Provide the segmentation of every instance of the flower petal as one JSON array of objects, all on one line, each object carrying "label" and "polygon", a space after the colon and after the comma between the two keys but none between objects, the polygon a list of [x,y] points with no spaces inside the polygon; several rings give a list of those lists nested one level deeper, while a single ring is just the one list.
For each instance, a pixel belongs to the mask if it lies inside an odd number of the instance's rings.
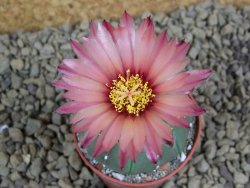
[{"label": "flower petal", "polygon": [[104,93],[100,93],[100,92],[84,90],[79,89],[75,89],[70,91],[69,91],[64,94],[64,98],[69,99],[80,102],[91,103],[102,102],[106,102],[108,100]]},{"label": "flower petal", "polygon": [[70,102],[66,103],[59,107],[56,111],[57,113],[64,114],[74,113],[80,110],[81,109],[91,105],[91,103],[74,102],[73,102]]},{"label": "flower petal", "polygon": [[147,124],[146,129],[146,139],[148,143],[149,143],[156,154],[161,155],[162,153],[162,139],[158,136],[153,127],[151,123],[152,122],[150,122],[146,119]]},{"label": "flower petal", "polygon": [[129,144],[129,146],[126,150],[126,152],[129,158],[130,159],[134,162],[136,162],[137,157],[138,153],[138,152],[135,148],[134,143],[133,145],[132,139]]},{"label": "flower petal", "polygon": [[[143,72],[147,73],[148,75],[149,69],[150,71],[151,66],[154,66],[155,59],[157,58],[159,54],[162,50],[166,44],[167,40],[167,32],[162,32],[156,39],[151,52],[150,55],[149,60],[145,62],[149,62],[147,63],[145,63],[142,68],[143,68]],[[148,78],[149,80],[149,77],[147,76]]]},{"label": "flower petal", "polygon": [[108,130],[104,140],[103,141],[103,147],[104,147],[106,152],[107,152],[117,143],[119,139],[121,134],[121,130],[122,130],[125,119],[124,116],[121,115],[119,116],[115,119],[113,123]]},{"label": "flower petal", "polygon": [[54,81],[52,84],[53,86],[61,89],[70,90],[75,88],[75,87],[68,84],[62,80],[58,80],[60,81]]},{"label": "flower petal", "polygon": [[128,118],[126,118],[121,132],[120,142],[120,146],[121,150],[126,151],[126,149],[128,146],[128,145],[133,138],[134,136],[134,126],[136,126],[133,121],[132,119]]},{"label": "flower petal", "polygon": [[88,131],[91,136],[99,134],[101,131],[111,126],[113,121],[118,115],[112,108],[110,111],[107,111],[95,119],[91,124],[88,130]]},{"label": "flower petal", "polygon": [[127,151],[124,151],[120,149],[119,152],[119,165],[121,168],[122,170],[124,168],[127,163],[127,162],[129,158],[126,152]]},{"label": "flower petal", "polygon": [[110,105],[106,103],[98,103],[100,104],[93,105],[85,108],[77,112],[71,120],[70,123],[73,124],[77,123],[78,122],[84,118],[89,118],[96,115],[103,113],[109,109],[110,107]]},{"label": "flower petal", "polygon": [[139,134],[136,134],[136,136],[134,136],[133,141],[135,148],[138,152],[141,152],[143,149],[145,142],[146,137],[146,133],[145,129],[146,123],[143,119],[144,118],[137,117],[135,120],[134,132]]},{"label": "flower petal", "polygon": [[89,135],[88,131],[87,131],[84,136],[80,141],[81,146],[84,148],[88,146],[95,138],[96,136]]},{"label": "flower petal", "polygon": [[166,110],[165,108],[161,108],[157,106],[154,106],[152,109],[152,111],[154,111],[158,113],[161,118],[169,123],[169,124],[173,126],[177,126],[187,128],[189,127],[187,120],[186,120],[182,117],[177,117],[172,115],[165,111]]},{"label": "flower petal", "polygon": [[135,27],[133,19],[128,15],[126,10],[121,19],[120,24],[117,30],[115,30],[115,38],[116,44],[124,66],[125,70],[133,68],[132,65],[134,65],[134,56],[135,36]]},{"label": "flower petal", "polygon": [[102,132],[101,132],[97,139],[97,140],[94,150],[93,157],[95,157],[99,155],[103,152],[104,152],[103,141],[106,136],[107,131],[106,130]]},{"label": "flower petal", "polygon": [[158,113],[153,112],[149,112],[145,115],[146,117],[148,122],[150,122],[150,126],[151,124],[153,128],[156,133],[163,139],[169,143],[173,143],[173,138],[172,131],[171,127],[162,120],[157,114]]},{"label": "flower petal", "polygon": [[75,87],[76,88],[88,90],[103,92],[107,91],[107,87],[103,84],[99,82],[93,80],[86,77],[81,76],[77,75],[63,75],[62,78],[63,81],[68,84]]},{"label": "flower petal", "polygon": [[109,79],[107,77],[101,70],[98,66],[92,63],[84,63],[79,59],[67,59],[63,60],[63,65],[66,65],[69,69],[70,67],[71,72],[73,71],[74,73],[88,78],[102,83],[108,83],[109,81]]},{"label": "flower petal", "polygon": [[[123,72],[121,59],[117,48],[113,40],[111,35],[108,30],[104,27],[102,23],[97,23],[96,26],[96,30],[94,35],[92,36],[94,37],[88,37],[96,41],[102,49],[103,53],[104,51],[103,57],[106,59],[101,59],[101,61],[107,62],[111,64],[116,70],[116,72],[122,73]],[[99,50],[98,53],[100,53]]]},{"label": "flower petal", "polygon": [[184,93],[186,94],[191,92],[194,88],[198,86],[204,81],[211,75],[211,70],[205,69],[203,70],[197,70],[186,72],[181,73],[168,80],[167,80],[163,83],[156,86],[154,90],[155,92],[164,94],[173,93]]},{"label": "flower petal", "polygon": [[156,103],[157,101],[157,106],[163,109],[164,109],[164,111],[172,115],[177,116],[186,116],[190,115],[192,116],[196,116],[200,115],[205,112],[203,108],[199,107],[194,100],[187,95],[182,94],[178,94],[176,95],[159,95],[154,99]]},{"label": "flower petal", "polygon": [[157,163],[158,156],[151,146],[147,140],[146,141],[144,148],[146,153],[147,158],[152,162],[155,163]]},{"label": "flower petal", "polygon": [[[135,43],[135,50],[134,57],[135,71],[138,72],[142,69],[144,69],[144,66],[152,62],[149,62],[151,53],[154,46],[156,40],[155,37],[153,23],[151,19],[149,18],[146,19],[144,19],[144,20],[136,32]],[[143,70],[140,72],[145,71]]]},{"label": "flower petal", "polygon": [[153,63],[150,69],[149,70],[148,76],[150,80],[154,80],[161,71],[162,70],[166,68],[171,62],[171,60],[173,57],[175,53],[176,47],[176,43],[175,39],[172,39],[172,40],[166,43],[167,44],[163,46]]},{"label": "flower petal", "polygon": [[188,59],[184,59],[186,58],[179,60],[180,61],[173,62],[166,67],[162,69],[154,80],[153,84],[152,82],[151,85],[153,86],[161,83],[170,78],[174,75],[175,75],[180,72],[185,68],[188,63]]}]

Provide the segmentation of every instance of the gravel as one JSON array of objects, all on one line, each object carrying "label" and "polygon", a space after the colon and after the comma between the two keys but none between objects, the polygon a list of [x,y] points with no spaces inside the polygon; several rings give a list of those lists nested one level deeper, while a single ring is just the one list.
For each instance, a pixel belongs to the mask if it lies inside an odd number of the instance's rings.
[{"label": "gravel", "polygon": [[[51,82],[57,78],[56,68],[63,58],[70,58],[74,57],[68,43],[70,38],[78,39],[88,33],[88,22],[83,22],[77,25],[71,26],[66,24],[58,28],[46,29],[32,33],[25,33],[19,32],[12,34],[5,34],[0,36],[0,141],[0,187],[60,187],[64,188],[83,187],[104,187],[100,179],[85,167],[76,153],[70,132],[69,117],[55,114],[53,110],[62,103],[63,91],[51,87]],[[213,69],[213,75],[205,84],[195,92],[196,100],[207,109],[204,119],[203,131],[201,137],[201,143],[193,157],[181,174],[174,177],[162,187],[213,188],[248,188],[250,184],[249,180],[250,172],[250,128],[249,124],[250,120],[250,53],[250,11],[249,7],[238,9],[233,6],[222,6],[210,0],[201,4],[194,5],[184,8],[182,7],[169,14],[163,12],[152,15],[158,33],[168,28],[168,33],[170,37],[175,35],[192,43],[188,55],[191,61],[187,69],[208,68]],[[141,18],[137,18],[136,23],[140,22]],[[4,124],[8,128],[1,129]]]}]

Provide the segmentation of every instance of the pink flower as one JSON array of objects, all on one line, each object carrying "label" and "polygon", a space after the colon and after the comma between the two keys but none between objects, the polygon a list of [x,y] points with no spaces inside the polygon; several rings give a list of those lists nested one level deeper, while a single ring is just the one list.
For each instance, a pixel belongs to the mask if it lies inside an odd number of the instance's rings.
[{"label": "pink flower", "polygon": [[115,29],[111,24],[105,21],[101,23],[90,22],[90,33],[88,38],[82,38],[82,42],[71,41],[72,48],[79,59],[65,59],[58,68],[62,75],[62,80],[54,82],[54,86],[67,90],[63,97],[72,101],[63,105],[57,109],[57,112],[64,114],[75,113],[70,122],[73,126],[73,132],[80,132],[85,131],[85,135],[81,141],[82,147],[86,147],[98,136],[97,143],[95,147],[94,156],[96,156],[103,152],[109,152],[114,145],[118,143],[120,147],[119,152],[121,167],[124,167],[128,159],[135,161],[138,154],[144,150],[151,161],[156,162],[157,158],[162,154],[162,143],[173,144],[172,126],[188,127],[188,123],[185,117],[201,115],[204,111],[190,96],[191,91],[211,75],[211,70],[198,70],[183,72],[188,61],[186,56],[189,46],[186,42],[180,42],[175,39],[168,40],[166,32],[161,33],[159,36],[155,36],[153,24],[150,18],[144,19],[138,29],[136,29],[132,18],[125,12],[121,19],[119,27]]}]

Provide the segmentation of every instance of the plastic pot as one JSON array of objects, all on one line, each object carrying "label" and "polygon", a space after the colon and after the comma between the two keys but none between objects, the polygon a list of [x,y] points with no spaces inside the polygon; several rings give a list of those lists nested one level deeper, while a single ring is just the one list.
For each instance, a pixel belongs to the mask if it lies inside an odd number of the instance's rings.
[{"label": "plastic pot", "polygon": [[81,158],[87,166],[103,180],[106,185],[110,188],[156,188],[163,184],[166,181],[176,174],[185,166],[192,156],[199,143],[200,136],[203,122],[203,120],[202,116],[198,116],[197,130],[195,140],[193,146],[191,150],[188,154],[185,160],[181,163],[179,167],[166,176],[157,180],[149,182],[143,183],[132,183],[124,182],[106,175],[97,169],[86,159],[84,155],[81,151],[78,145],[77,138],[76,134],[74,134],[74,141],[76,145],[76,148]]}]

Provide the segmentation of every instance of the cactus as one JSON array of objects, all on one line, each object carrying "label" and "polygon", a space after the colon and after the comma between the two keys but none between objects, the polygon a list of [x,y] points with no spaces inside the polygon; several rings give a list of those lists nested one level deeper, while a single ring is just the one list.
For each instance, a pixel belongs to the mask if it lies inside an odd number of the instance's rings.
[{"label": "cactus", "polygon": [[[99,163],[103,164],[104,165],[111,170],[115,171],[116,172],[128,175],[132,175],[142,173],[149,173],[151,172],[158,167],[163,165],[172,161],[178,157],[180,157],[186,144],[187,138],[188,138],[189,128],[173,127],[172,132],[173,130],[174,142],[173,146],[170,146],[166,144],[163,144],[162,149],[162,155],[158,160],[156,164],[152,163],[146,156],[146,152],[141,152],[138,156],[136,162],[134,163],[130,160],[129,159],[126,165],[123,169],[120,168],[119,163],[118,153],[119,149],[119,144],[117,144],[111,149],[109,153],[103,153],[92,159],[94,159]],[[91,156],[93,155],[94,149],[96,143],[95,139],[87,148],[86,146],[87,153]],[[197,121],[194,117],[187,117],[188,121],[193,124]],[[84,136],[84,133],[82,133],[77,135],[79,140]]]}]

